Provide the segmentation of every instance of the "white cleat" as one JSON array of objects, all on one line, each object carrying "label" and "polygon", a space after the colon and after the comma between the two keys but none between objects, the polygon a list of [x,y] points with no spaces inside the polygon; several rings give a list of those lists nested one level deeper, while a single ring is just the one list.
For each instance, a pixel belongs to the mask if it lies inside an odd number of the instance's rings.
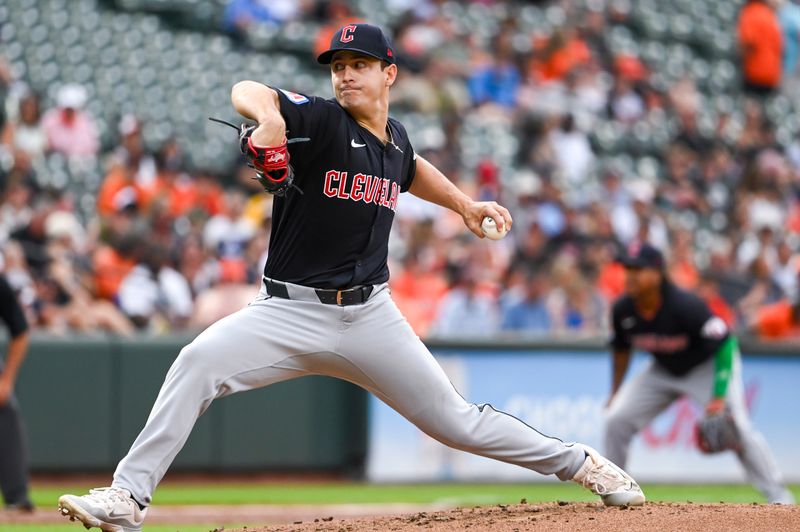
[{"label": "white cleat", "polygon": [[141,532],[147,509],[141,510],[128,490],[112,487],[91,489],[88,495],[78,496],[69,494],[63,495],[59,498],[59,512],[64,516],[68,516],[71,521],[78,520],[87,528],[96,527],[107,532]]},{"label": "white cleat", "polygon": [[606,506],[639,506],[644,504],[645,497],[641,489],[635,481],[625,472],[592,448],[584,445],[587,456],[585,462],[573,478],[575,482],[587,488],[600,497]]},{"label": "white cleat", "polygon": [[797,504],[793,494],[787,489],[783,489],[778,495],[767,498],[770,504],[791,505]]}]

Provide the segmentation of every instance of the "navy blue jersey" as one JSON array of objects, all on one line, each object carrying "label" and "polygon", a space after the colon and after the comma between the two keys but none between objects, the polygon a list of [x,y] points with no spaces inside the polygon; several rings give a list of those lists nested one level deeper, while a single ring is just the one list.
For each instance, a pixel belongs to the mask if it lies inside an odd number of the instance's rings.
[{"label": "navy blue jersey", "polygon": [[409,189],[416,170],[415,155],[403,125],[390,117],[387,125],[392,141],[385,144],[353,119],[336,101],[276,89],[280,100],[280,111],[286,123],[288,139],[309,139],[289,144],[290,161],[295,173],[295,183],[303,193],[290,189],[284,197],[274,197],[272,229],[265,271],[266,276],[277,280],[320,288],[341,288],[387,282],[389,275],[387,263],[389,235],[399,195]]},{"label": "navy blue jersey", "polygon": [[714,316],[704,301],[695,295],[680,289],[669,282],[665,282],[662,291],[662,303],[656,314],[649,319],[642,316],[637,312],[633,300],[628,296],[623,296],[613,305],[613,338],[610,344],[616,349],[635,349],[651,353],[659,364],[670,373],[677,376],[685,375],[693,368],[712,357],[729,334],[727,326],[721,318]]}]

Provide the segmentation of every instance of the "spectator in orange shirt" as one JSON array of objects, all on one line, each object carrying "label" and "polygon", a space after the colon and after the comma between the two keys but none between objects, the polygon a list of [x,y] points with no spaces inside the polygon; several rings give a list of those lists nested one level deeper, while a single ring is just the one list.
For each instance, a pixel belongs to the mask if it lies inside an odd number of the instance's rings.
[{"label": "spectator in orange shirt", "polygon": [[180,146],[175,139],[169,139],[161,147],[156,156],[158,172],[156,191],[153,197],[154,201],[164,202],[169,217],[176,218],[186,215],[196,206],[198,199],[197,183],[185,170],[184,160]]},{"label": "spectator in orange shirt", "polygon": [[175,139],[170,139],[162,146],[157,155],[158,173],[156,191],[153,200],[165,202],[170,217],[175,218],[189,215],[196,211],[202,211],[206,216],[211,216],[221,213],[224,208],[224,195],[222,189],[207,171],[199,170],[190,174],[187,170],[182,150]]},{"label": "spectator in orange shirt", "polygon": [[[95,295],[103,299],[114,300],[124,278],[136,264],[132,256],[133,249],[136,244],[136,239],[131,236],[119,238],[116,246],[101,245],[94,253],[92,260],[94,275]],[[118,214],[118,216],[129,216],[129,211]]]},{"label": "spectator in orange shirt", "polygon": [[765,96],[774,92],[778,87],[781,80],[782,58],[782,35],[778,17],[770,2],[765,0],[748,0],[741,10],[738,25],[738,35],[743,64],[744,90],[758,96]]},{"label": "spectator in orange shirt", "polygon": [[157,192],[157,166],[154,156],[146,149],[142,133],[142,122],[132,114],[126,114],[119,120],[118,131],[120,138],[120,144],[113,150],[112,159],[114,165],[122,165],[128,169],[137,188],[141,205],[146,207]]},{"label": "spectator in orange shirt", "polygon": [[736,321],[736,315],[731,307],[719,293],[719,286],[717,280],[709,273],[704,273],[699,279],[699,283],[696,290],[698,295],[708,306],[712,313],[722,319],[727,324],[730,329],[735,329]]},{"label": "spectator in orange shirt", "polygon": [[614,244],[608,241],[599,241],[588,244],[585,249],[584,264],[593,266],[597,271],[596,280],[593,287],[601,294],[606,301],[610,302],[615,300],[622,295],[625,289],[625,268],[620,262],[616,260],[617,251]]},{"label": "spectator in orange shirt", "polygon": [[120,120],[118,128],[120,143],[113,151],[109,161],[109,168],[98,194],[98,210],[101,215],[107,216],[131,205],[140,210],[146,210],[157,193],[156,166],[155,159],[145,148],[142,136],[142,124],[135,116],[128,114]]},{"label": "spectator in orange shirt", "polygon": [[790,205],[789,210],[786,221],[786,226],[787,232],[796,234],[800,235],[800,200],[796,200]]},{"label": "spectator in orange shirt", "polygon": [[222,212],[224,208],[224,192],[222,188],[218,183],[218,179],[206,170],[198,169],[194,174],[196,193],[196,207],[202,210],[210,216],[216,215]]},{"label": "spectator in orange shirt", "polygon": [[393,276],[391,284],[392,297],[418,336],[426,336],[436,316],[440,304],[448,289],[448,285],[442,274],[432,268],[430,264],[426,264],[424,253],[420,251],[410,251],[404,259],[403,269],[398,274]]},{"label": "spectator in orange shirt", "polygon": [[685,230],[680,230],[675,232],[673,245],[672,256],[668,270],[670,279],[679,287],[690,291],[696,288],[700,281],[700,275],[695,265],[693,256],[694,246],[692,239],[692,233]]},{"label": "spectator in orange shirt", "polygon": [[531,66],[532,73],[537,81],[544,82],[562,80],[576,67],[588,63],[591,58],[591,52],[585,42],[579,38],[574,28],[557,29],[550,38],[537,52]]},{"label": "spectator in orange shirt", "polygon": [[600,266],[596,284],[596,287],[600,294],[608,301],[612,301],[618,298],[624,293],[625,275],[625,271],[624,266],[617,262],[610,261],[604,263]]},{"label": "spectator in orange shirt", "polygon": [[780,339],[800,339],[800,295],[798,295],[792,303],[787,299],[760,308],[756,315],[751,327],[763,339],[777,340]]},{"label": "spectator in orange shirt", "polygon": [[98,192],[97,201],[98,212],[102,216],[108,216],[130,207],[137,211],[142,205],[144,196],[140,187],[136,184],[133,171],[125,165],[114,164],[106,176]]}]

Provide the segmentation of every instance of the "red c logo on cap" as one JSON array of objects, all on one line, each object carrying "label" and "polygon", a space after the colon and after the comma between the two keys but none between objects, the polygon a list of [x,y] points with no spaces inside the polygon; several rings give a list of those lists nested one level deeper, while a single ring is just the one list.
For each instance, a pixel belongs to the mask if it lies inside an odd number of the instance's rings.
[{"label": "red c logo on cap", "polygon": [[349,25],[342,28],[341,36],[340,38],[340,42],[345,43],[352,41],[354,37],[352,34],[356,31],[356,25]]}]

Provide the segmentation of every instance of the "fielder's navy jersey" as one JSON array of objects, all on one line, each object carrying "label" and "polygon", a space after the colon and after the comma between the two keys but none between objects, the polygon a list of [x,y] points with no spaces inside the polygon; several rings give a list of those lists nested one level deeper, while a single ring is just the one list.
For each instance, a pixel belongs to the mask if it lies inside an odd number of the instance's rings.
[{"label": "fielder's navy jersey", "polygon": [[713,315],[705,302],[695,295],[680,289],[669,282],[665,282],[662,291],[662,305],[651,319],[644,318],[637,311],[631,297],[625,295],[615,303],[613,309],[613,338],[610,344],[616,349],[635,349],[650,352],[661,366],[675,376],[685,375],[693,368],[712,357],[728,335],[728,328],[722,319]]},{"label": "fielder's navy jersey", "polygon": [[272,279],[319,288],[341,288],[386,282],[390,278],[387,263],[389,235],[400,192],[408,191],[415,173],[415,155],[403,125],[390,117],[388,126],[393,142],[385,144],[356,122],[336,101],[276,89],[280,100],[280,111],[286,123],[287,139],[309,139],[289,144],[290,163],[295,173],[295,183],[303,193],[290,188],[284,197],[275,197],[270,241],[264,275]]}]

